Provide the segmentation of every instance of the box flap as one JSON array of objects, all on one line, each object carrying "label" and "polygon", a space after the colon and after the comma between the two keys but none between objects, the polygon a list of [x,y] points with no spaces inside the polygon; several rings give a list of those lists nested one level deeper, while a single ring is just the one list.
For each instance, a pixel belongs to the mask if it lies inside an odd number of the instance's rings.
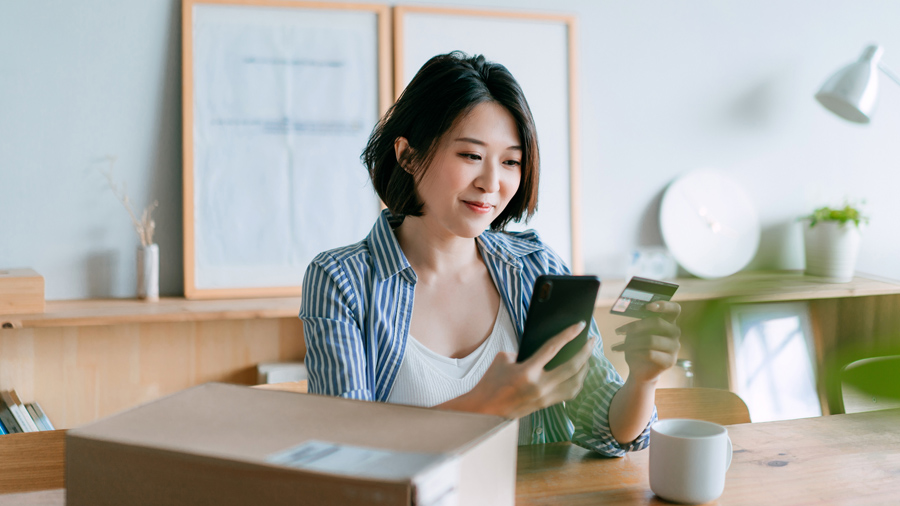
[{"label": "box flap", "polygon": [[266,390],[209,382],[69,431],[69,438],[81,438],[266,464],[267,457],[312,440],[366,448],[378,448],[400,452],[454,455],[515,421],[492,416],[343,399],[331,397]]}]

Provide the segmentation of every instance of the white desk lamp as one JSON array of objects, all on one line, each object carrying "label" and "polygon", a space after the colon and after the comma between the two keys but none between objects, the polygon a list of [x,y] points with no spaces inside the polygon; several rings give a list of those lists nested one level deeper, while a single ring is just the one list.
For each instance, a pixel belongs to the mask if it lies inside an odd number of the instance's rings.
[{"label": "white desk lamp", "polygon": [[879,45],[869,45],[863,52],[858,60],[844,67],[832,75],[815,95],[816,99],[826,108],[844,119],[854,122],[868,124],[877,101],[878,89],[878,68],[900,86],[900,79],[879,61],[884,51]]}]

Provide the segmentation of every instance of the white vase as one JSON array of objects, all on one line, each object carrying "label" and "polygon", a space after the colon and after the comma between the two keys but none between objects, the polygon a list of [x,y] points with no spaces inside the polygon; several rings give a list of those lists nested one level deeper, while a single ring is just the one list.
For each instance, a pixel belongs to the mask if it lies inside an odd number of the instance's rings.
[{"label": "white vase", "polygon": [[152,244],[148,246],[139,246],[137,249],[137,294],[139,299],[144,299],[148,301],[157,301],[159,298],[159,249],[157,244]]},{"label": "white vase", "polygon": [[806,262],[806,275],[823,277],[835,282],[847,282],[853,279],[861,238],[859,227],[851,221],[842,224],[835,221],[820,221],[810,228],[808,220],[804,225],[804,242]]}]

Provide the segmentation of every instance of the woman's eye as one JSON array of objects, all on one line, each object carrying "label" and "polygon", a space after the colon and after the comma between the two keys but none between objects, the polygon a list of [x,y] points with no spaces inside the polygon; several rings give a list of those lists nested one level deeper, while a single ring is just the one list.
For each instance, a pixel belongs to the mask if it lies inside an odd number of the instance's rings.
[{"label": "woman's eye", "polygon": [[460,157],[461,156],[466,159],[478,161],[476,160],[481,160],[481,156],[479,154],[469,153],[460,153]]},{"label": "woman's eye", "polygon": [[520,166],[521,164],[522,163],[518,160],[506,160],[508,161],[504,162],[506,165],[515,166]]}]

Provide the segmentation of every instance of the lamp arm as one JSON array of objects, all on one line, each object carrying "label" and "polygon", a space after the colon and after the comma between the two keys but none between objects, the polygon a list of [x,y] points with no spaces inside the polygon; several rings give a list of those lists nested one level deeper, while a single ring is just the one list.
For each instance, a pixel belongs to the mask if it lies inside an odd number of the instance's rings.
[{"label": "lamp arm", "polygon": [[900,78],[889,69],[885,66],[879,62],[877,67],[886,75],[892,80],[900,86]]}]

